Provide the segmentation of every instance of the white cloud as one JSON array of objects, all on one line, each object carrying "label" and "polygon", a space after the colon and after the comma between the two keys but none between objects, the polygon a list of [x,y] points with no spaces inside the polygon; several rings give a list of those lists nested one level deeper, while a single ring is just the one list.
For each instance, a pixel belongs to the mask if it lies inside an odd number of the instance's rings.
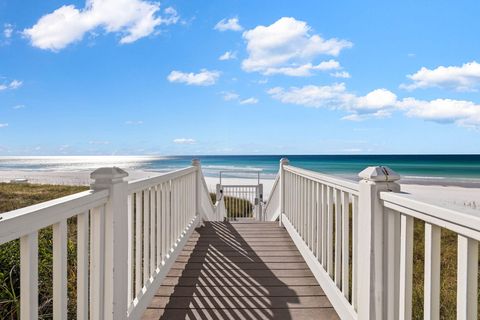
[{"label": "white cloud", "polygon": [[178,139],[174,139],[173,142],[177,144],[195,144],[196,142],[196,140],[191,138],[176,138]]},{"label": "white cloud", "polygon": [[0,91],[6,90],[9,89],[13,90],[16,89],[20,88],[23,84],[23,82],[18,80],[13,80],[9,83],[0,84]]},{"label": "white cloud", "polygon": [[143,121],[141,120],[129,120],[124,123],[127,125],[142,125],[143,123]]},{"label": "white cloud", "polygon": [[344,83],[322,86],[309,85],[302,87],[292,87],[286,90],[280,87],[273,88],[267,91],[273,98],[285,103],[294,104],[317,108],[342,109],[350,114],[342,119],[349,120],[362,120],[371,117],[387,117],[396,106],[397,99],[395,94],[385,89],[379,89],[372,91],[364,96],[357,96],[347,91]]},{"label": "white cloud", "polygon": [[160,3],[141,0],[87,0],[84,9],[78,9],[73,5],[65,5],[48,14],[41,17],[33,27],[23,30],[23,34],[28,38],[33,46],[43,49],[58,51],[73,43],[81,40],[87,32],[94,32],[96,28],[101,28],[107,33],[117,33],[121,35],[120,44],[130,43],[154,33],[157,26],[176,23],[179,18],[175,10],[170,7],[165,9],[163,17],[159,15]]},{"label": "white cloud", "polygon": [[298,66],[292,67],[288,67],[266,68],[262,73],[265,75],[282,74],[290,76],[295,76],[299,77],[308,76],[312,75],[311,71],[315,70],[324,71],[340,69],[340,65],[337,61],[333,60],[324,61],[317,65],[313,65],[309,63]]},{"label": "white cloud", "polygon": [[330,76],[337,78],[345,78],[343,79],[351,78],[351,76],[348,72],[344,71],[338,71],[334,73],[330,73]]},{"label": "white cloud", "polygon": [[201,69],[200,73],[186,73],[179,71],[173,71],[169,74],[167,78],[170,82],[183,83],[190,85],[205,86],[209,86],[215,84],[218,79],[221,73],[217,71],[210,71],[205,69]]},{"label": "white cloud", "polygon": [[233,92],[222,92],[223,98],[226,101],[230,101],[239,99],[239,95],[237,93]]},{"label": "white cloud", "polygon": [[466,63],[461,66],[440,66],[434,69],[428,69],[423,67],[415,73],[407,76],[413,82],[410,84],[402,84],[401,88],[409,90],[433,87],[453,89],[457,91],[476,91],[480,86],[480,64],[475,61]]},{"label": "white cloud", "polygon": [[6,39],[10,39],[12,36],[14,29],[13,30],[13,25],[9,24],[10,23],[5,23],[4,26],[3,34]]},{"label": "white cloud", "polygon": [[26,108],[26,106],[24,105],[16,105],[12,107],[14,110],[17,110]]},{"label": "white cloud", "polygon": [[227,51],[219,57],[219,60],[223,61],[236,59],[236,52],[228,51]]},{"label": "white cloud", "polygon": [[260,101],[257,98],[251,97],[240,101],[239,103],[242,105],[252,104],[256,104]]},{"label": "white cloud", "polygon": [[407,116],[419,118],[440,123],[454,123],[461,126],[470,127],[475,127],[480,128],[480,105],[470,101],[446,99],[437,99],[429,101],[419,100],[412,98],[407,98],[398,103],[399,107],[406,111]]},{"label": "white cloud", "polygon": [[0,128],[4,128],[9,126],[9,124],[7,123],[0,123]]},{"label": "white cloud", "polygon": [[315,66],[314,59],[321,55],[338,56],[343,49],[352,47],[352,43],[348,41],[334,38],[328,39],[324,39],[319,35],[315,34],[311,35],[311,27],[306,22],[300,21],[290,17],[283,17],[269,26],[258,26],[253,29],[244,32],[243,37],[247,43],[247,51],[249,55],[247,59],[243,60],[242,67],[246,72],[259,72],[266,75],[280,73],[288,75],[300,76],[309,75],[314,70],[326,70],[339,69],[340,65],[335,60],[325,61]]},{"label": "white cloud", "polygon": [[460,126],[480,128],[480,105],[470,101],[446,99],[437,99],[429,101],[421,100],[410,97],[399,100],[394,93],[386,89],[376,89],[363,96],[358,96],[347,91],[344,83],[323,86],[308,85],[303,87],[293,87],[286,89],[279,87],[273,88],[267,91],[273,98],[285,103],[300,105],[317,108],[325,108],[337,110],[342,110],[349,113],[341,119],[345,120],[359,121],[371,118],[382,118],[390,116],[393,111],[403,111],[407,116],[440,123],[453,123]]},{"label": "white cloud", "polygon": [[228,19],[223,19],[216,24],[214,28],[215,30],[222,31],[228,31],[226,30],[235,31],[242,31],[243,27],[239,24],[239,19],[236,17]]}]

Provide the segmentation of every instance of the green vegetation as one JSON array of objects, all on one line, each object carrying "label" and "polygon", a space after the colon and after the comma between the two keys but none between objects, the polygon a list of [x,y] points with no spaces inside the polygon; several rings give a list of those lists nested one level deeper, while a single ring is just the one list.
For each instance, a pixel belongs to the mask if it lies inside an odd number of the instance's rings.
[{"label": "green vegetation", "polygon": [[[19,239],[0,245],[0,319],[19,319],[20,269],[20,262]],[[0,213],[24,207],[86,190],[88,187],[69,186],[15,184],[0,183]],[[40,319],[50,319],[52,315],[52,228],[48,227],[39,232],[39,311]],[[76,301],[76,219],[68,219],[68,268],[69,272],[68,277],[69,301],[72,302]],[[69,317],[75,318],[75,303],[69,303]]]},{"label": "green vegetation", "polygon": [[[250,201],[246,199],[228,196],[225,196],[224,200],[228,218],[243,217],[253,217],[254,207]],[[211,193],[210,195],[214,204],[216,201],[216,197],[215,193]]]}]

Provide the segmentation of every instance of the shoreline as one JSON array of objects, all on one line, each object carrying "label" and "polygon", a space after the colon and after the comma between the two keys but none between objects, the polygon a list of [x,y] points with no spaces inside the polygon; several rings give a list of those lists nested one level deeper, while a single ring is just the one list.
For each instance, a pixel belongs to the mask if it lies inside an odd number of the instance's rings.
[{"label": "shoreline", "polygon": [[[413,195],[418,199],[436,205],[464,211],[468,213],[480,216],[480,183],[458,182],[449,183],[445,181],[438,182],[426,179],[424,180],[416,180],[406,179],[399,181],[401,187],[401,191],[409,193]],[[0,170],[0,182],[9,182],[14,179],[28,179],[28,183],[37,184],[80,185],[84,185],[88,186],[92,182],[90,178],[90,171],[33,171],[11,170]],[[160,172],[137,170],[129,170],[128,181],[157,176],[161,174]],[[247,184],[256,184],[257,179],[241,178],[222,178],[225,184],[232,184],[236,185]],[[268,179],[262,178],[261,182],[264,186],[264,200],[267,200],[274,183],[274,179]],[[219,181],[218,177],[205,176],[207,186],[210,192],[215,192],[216,185]]]}]

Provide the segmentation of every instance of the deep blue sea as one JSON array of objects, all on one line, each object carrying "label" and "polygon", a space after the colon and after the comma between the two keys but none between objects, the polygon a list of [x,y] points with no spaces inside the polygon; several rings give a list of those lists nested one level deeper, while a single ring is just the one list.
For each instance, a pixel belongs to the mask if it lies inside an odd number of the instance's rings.
[{"label": "deep blue sea", "polygon": [[[220,156],[70,156],[48,157],[0,157],[0,170],[12,170],[69,171],[77,171],[92,170],[104,166],[118,166],[126,170],[169,171],[190,165],[192,158],[200,158],[205,175],[210,176],[218,176],[220,170],[260,170],[262,178],[273,178],[278,170],[280,155],[259,155],[225,156]],[[451,181],[462,183],[480,183],[480,155],[289,155],[287,157],[292,165],[320,172],[342,176],[351,179],[356,179],[358,173],[367,166],[380,165],[388,166],[400,174],[404,181],[430,181],[439,183]]]}]

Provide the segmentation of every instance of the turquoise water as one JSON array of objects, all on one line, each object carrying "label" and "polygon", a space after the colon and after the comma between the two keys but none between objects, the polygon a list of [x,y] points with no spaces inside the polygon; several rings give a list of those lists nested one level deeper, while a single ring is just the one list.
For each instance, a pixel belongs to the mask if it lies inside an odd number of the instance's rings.
[{"label": "turquoise water", "polygon": [[[419,180],[469,182],[480,183],[480,155],[289,155],[288,157],[292,165],[324,173],[338,175],[355,180],[358,173],[366,167],[374,165],[384,165],[390,167],[401,175],[404,180]],[[261,171],[261,175],[265,178],[272,178],[277,174],[280,155],[274,155],[262,156],[253,155],[249,156],[186,156],[147,157],[135,156],[112,156],[33,157],[0,157],[0,170],[12,170],[71,171],[92,170],[102,166],[118,166],[127,170],[169,171],[190,165],[191,159],[195,157],[201,159],[204,172],[207,176],[217,176],[220,170],[248,169]]]}]

